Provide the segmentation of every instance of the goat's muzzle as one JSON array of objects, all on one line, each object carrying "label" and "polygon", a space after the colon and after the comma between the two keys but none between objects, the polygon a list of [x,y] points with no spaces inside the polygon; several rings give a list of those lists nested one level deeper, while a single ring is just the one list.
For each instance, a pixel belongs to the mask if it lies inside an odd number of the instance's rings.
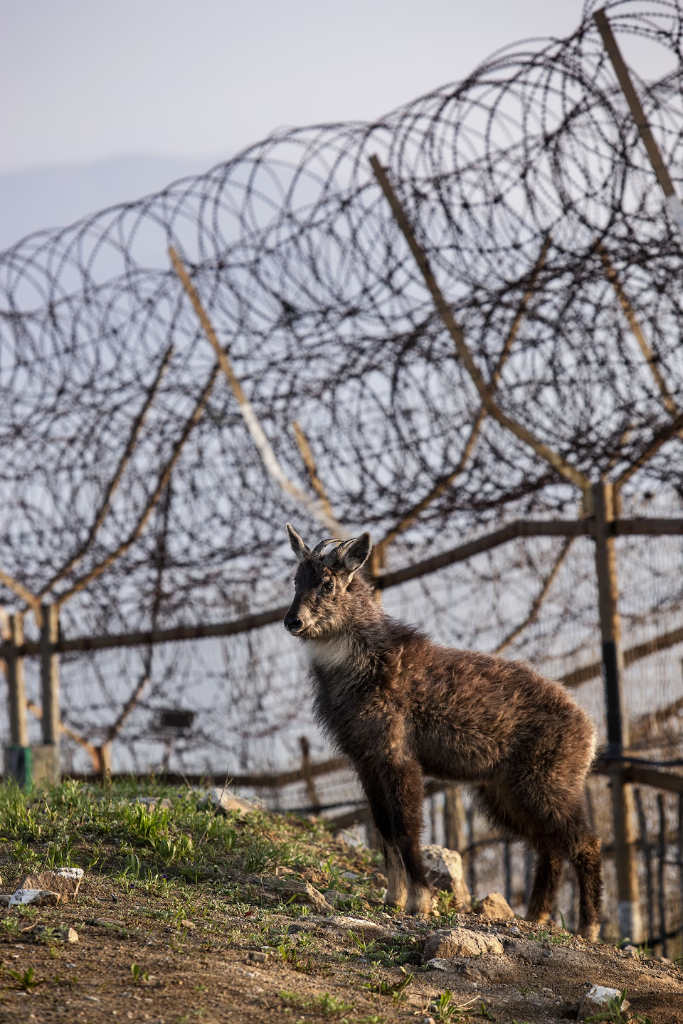
[{"label": "goat's muzzle", "polygon": [[292,635],[296,635],[302,631],[303,627],[303,623],[296,612],[293,612],[291,608],[287,613],[284,619],[284,626]]}]

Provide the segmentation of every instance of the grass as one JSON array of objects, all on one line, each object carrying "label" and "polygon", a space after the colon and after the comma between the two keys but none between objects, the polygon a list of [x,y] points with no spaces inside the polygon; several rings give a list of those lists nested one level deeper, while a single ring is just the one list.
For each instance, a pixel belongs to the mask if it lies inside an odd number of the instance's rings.
[{"label": "grass", "polygon": [[354,1009],[353,1003],[347,1003],[340,998],[335,997],[326,992],[319,996],[311,998],[306,997],[291,991],[284,990],[278,993],[285,1006],[299,1009],[303,1011],[318,1013],[327,1016],[339,1016]]},{"label": "grass", "polygon": [[[341,888],[341,868],[333,863],[330,837],[324,826],[293,818],[273,816],[259,810],[247,815],[236,813],[225,816],[198,807],[199,795],[189,789],[178,799],[178,792],[160,784],[146,786],[121,781],[110,787],[66,782],[43,793],[25,794],[14,785],[0,785],[0,855],[8,856],[23,872],[40,867],[80,866],[95,873],[113,875],[129,883],[143,883],[163,889],[166,883],[181,881],[192,884],[213,880],[230,872],[249,875],[267,874],[279,866],[301,869],[315,867]],[[174,796],[173,809],[151,809],[134,799],[140,795]]]}]

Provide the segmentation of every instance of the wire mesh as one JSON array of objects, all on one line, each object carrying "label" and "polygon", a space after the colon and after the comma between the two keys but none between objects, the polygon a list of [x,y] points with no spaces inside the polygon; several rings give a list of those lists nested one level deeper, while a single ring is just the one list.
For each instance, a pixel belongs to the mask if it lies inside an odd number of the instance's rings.
[{"label": "wire mesh", "polygon": [[[276,486],[261,463],[228,384],[218,376],[138,539],[79,591],[82,581],[131,537],[214,371],[214,356],[167,257],[168,245],[177,247],[282,467],[302,489],[310,488],[292,424],[302,424],[336,517],[354,531],[369,528],[381,540],[457,465],[480,403],[368,164],[375,153],[388,170],[485,379],[491,379],[532,277],[534,286],[496,389],[500,406],[592,479],[621,473],[672,422],[655,375],[637,343],[594,244],[599,239],[642,326],[673,405],[682,408],[681,245],[592,19],[590,2],[576,33],[566,40],[536,41],[499,52],[462,82],[445,86],[372,124],[326,125],[277,133],[228,162],[137,202],[111,208],[59,231],[36,233],[0,255],[0,569],[44,600],[62,599],[63,634],[98,634],[190,622],[213,622],[286,603],[291,567],[282,524],[290,518],[308,540],[321,528]],[[283,765],[295,755],[298,735],[310,732],[315,757],[326,752],[310,718],[303,663],[295,645],[271,626],[253,636],[63,657],[64,720],[94,740],[100,740],[146,672],[151,680],[114,744],[114,769],[167,765],[196,771]],[[588,540],[525,539],[385,594],[387,609],[424,626],[441,641],[525,658],[555,677],[599,659],[593,552]],[[404,564],[518,518],[580,515],[577,492],[489,415],[463,473],[389,546],[388,567]],[[677,188],[682,185],[681,46],[683,9],[677,0],[615,0],[605,6],[615,33],[648,38],[673,70],[657,81],[636,84]],[[625,647],[681,625],[680,540],[630,538],[618,542]],[[623,515],[680,515],[681,478],[680,439],[673,436],[625,488]],[[680,692],[680,644],[627,668],[627,702],[634,721],[672,704]],[[653,756],[679,742],[676,716],[647,724],[638,747]],[[198,712],[188,734],[174,737],[155,731],[160,708],[178,706]],[[597,678],[576,691],[604,732],[601,686]],[[0,583],[0,597],[7,608],[24,608],[12,588]],[[86,766],[83,750],[65,744],[75,768]],[[38,702],[37,668],[29,668],[29,696]],[[554,571],[537,615],[532,604]]]}]

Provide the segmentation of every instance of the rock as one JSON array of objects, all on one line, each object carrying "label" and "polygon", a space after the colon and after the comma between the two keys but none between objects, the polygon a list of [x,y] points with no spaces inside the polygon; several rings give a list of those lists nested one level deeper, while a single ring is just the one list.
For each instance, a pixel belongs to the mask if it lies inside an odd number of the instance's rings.
[{"label": "rock", "polygon": [[429,884],[440,890],[452,892],[457,898],[458,908],[469,908],[471,904],[471,897],[464,879],[461,856],[457,852],[438,845],[431,845],[423,848],[423,860]]},{"label": "rock", "polygon": [[386,875],[376,870],[370,877],[369,881],[373,888],[379,890],[386,890],[388,883]]},{"label": "rock", "polygon": [[387,937],[396,937],[399,933],[389,931],[386,927],[374,921],[368,919],[356,918],[348,916],[335,915],[327,918],[323,923],[325,926],[335,928],[344,932],[353,931],[355,934],[359,932],[364,935]]},{"label": "rock", "polygon": [[289,867],[283,866],[277,866],[275,869],[275,877],[278,878],[295,875],[295,873],[293,869]]},{"label": "rock", "polygon": [[594,984],[588,990],[581,999],[577,1016],[577,1020],[582,1020],[586,1017],[610,1011],[610,1001],[615,1001],[622,1011],[628,1009],[630,1004],[626,999],[619,1005],[619,1000],[622,994],[620,990]]},{"label": "rock", "polygon": [[79,937],[77,932],[74,928],[69,926],[68,928],[62,930],[63,939],[67,943],[71,944],[79,942]]},{"label": "rock", "polygon": [[449,970],[452,966],[451,962],[447,959],[443,958],[432,958],[425,963],[427,967],[435,970],[444,971]]},{"label": "rock", "polygon": [[540,955],[544,958],[551,958],[552,956],[552,951],[549,949],[544,949]]},{"label": "rock", "polygon": [[8,906],[28,905],[39,906],[53,906],[58,904],[61,898],[59,893],[47,890],[19,888],[12,894]]},{"label": "rock", "polygon": [[505,920],[512,919],[516,916],[505,899],[500,893],[491,893],[484,898],[473,908],[473,912],[483,917],[488,920]]},{"label": "rock", "polygon": [[181,919],[181,926],[187,929],[192,930],[196,928],[196,924],[187,919]]},{"label": "rock", "polygon": [[346,903],[350,901],[352,897],[349,895],[336,890],[329,890],[324,893],[324,897],[327,902],[333,906],[334,906],[338,903]]},{"label": "rock", "polygon": [[249,960],[253,962],[260,963],[264,963],[267,961],[268,957],[267,953],[261,952],[257,952],[251,951],[248,955]]},{"label": "rock", "polygon": [[249,800],[235,796],[223,788],[215,787],[208,792],[200,801],[198,807],[202,809],[212,806],[218,809],[220,813],[228,814],[232,812],[251,813],[259,809],[259,804],[255,801]]},{"label": "rock", "polygon": [[137,797],[133,802],[145,805],[150,813],[152,813],[158,809],[166,809],[170,810],[173,806],[172,802],[169,798],[147,797]]},{"label": "rock", "polygon": [[52,870],[45,870],[26,876],[20,887],[25,890],[44,890],[59,893],[62,902],[67,902],[75,897],[78,893],[84,873],[83,868],[61,868]]},{"label": "rock", "polygon": [[508,929],[508,934],[518,937],[522,934],[520,928],[515,925]]},{"label": "rock", "polygon": [[287,880],[282,891],[283,895],[286,900],[300,904],[312,906],[321,914],[330,913],[330,906],[321,893],[317,890],[308,882],[301,882],[294,880]]},{"label": "rock", "polygon": [[447,930],[439,930],[430,937],[426,943],[423,955],[423,961],[427,963],[434,958],[451,958],[456,956],[473,957],[488,953],[499,955],[503,953],[503,947],[498,938],[492,935],[473,931],[466,928],[455,928]]},{"label": "rock", "polygon": [[665,965],[669,965],[674,964],[672,960],[664,956],[659,956],[655,959],[660,963],[661,963]]},{"label": "rock", "polygon": [[11,898],[11,894],[0,894],[0,905],[7,906],[9,905]]}]

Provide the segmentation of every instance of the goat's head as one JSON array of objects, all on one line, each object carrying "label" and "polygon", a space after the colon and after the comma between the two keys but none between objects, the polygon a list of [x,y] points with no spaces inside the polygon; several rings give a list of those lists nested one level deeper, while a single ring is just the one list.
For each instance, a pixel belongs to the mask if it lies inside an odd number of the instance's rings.
[{"label": "goat's head", "polygon": [[[344,628],[353,612],[355,592],[360,592],[359,580],[353,591],[349,590],[356,574],[368,559],[372,547],[370,535],[364,532],[360,537],[341,542],[331,539],[321,541],[311,550],[288,523],[287,530],[291,547],[299,563],[295,577],[295,597],[284,619],[285,628],[292,634],[307,639],[318,638]],[[325,555],[325,547],[334,543],[335,547]],[[362,590],[370,589],[363,585]]]}]

